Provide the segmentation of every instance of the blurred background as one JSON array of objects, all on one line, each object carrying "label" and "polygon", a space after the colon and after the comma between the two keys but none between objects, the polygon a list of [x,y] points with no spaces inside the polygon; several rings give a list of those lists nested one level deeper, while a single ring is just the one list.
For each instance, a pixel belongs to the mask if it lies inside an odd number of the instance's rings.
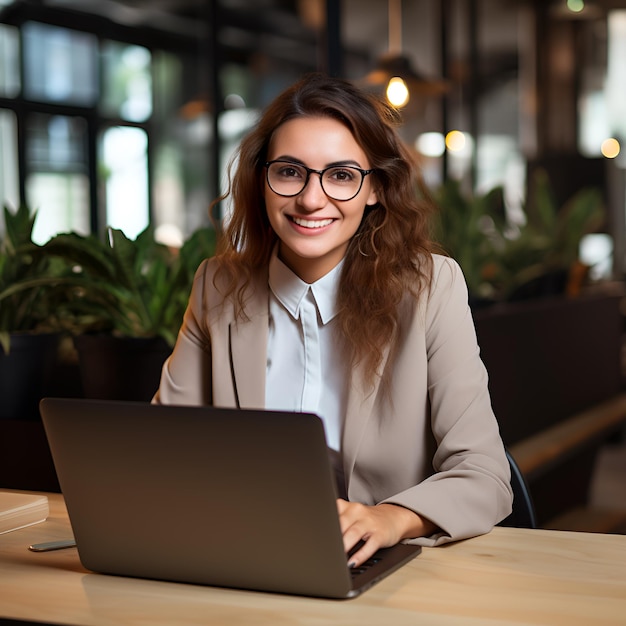
[{"label": "blurred background", "polygon": [[626,2],[615,0],[267,0],[0,0],[0,199],[14,207],[23,202],[39,212],[34,237],[40,244],[61,231],[97,232],[112,224],[133,237],[152,222],[162,240],[176,243],[206,221],[208,203],[223,190],[225,168],[241,136],[253,124],[261,108],[304,72],[319,70],[345,77],[384,94],[391,77],[404,79],[409,100],[402,106],[404,139],[421,155],[426,179],[434,187],[451,178],[480,193],[502,184],[509,213],[514,217],[525,198],[530,174],[538,165],[549,170],[553,191],[561,202],[585,184],[602,188],[610,213],[602,232],[587,240],[585,254],[603,261],[596,272],[624,274],[624,153],[620,151],[626,125],[623,58],[626,53]]}]

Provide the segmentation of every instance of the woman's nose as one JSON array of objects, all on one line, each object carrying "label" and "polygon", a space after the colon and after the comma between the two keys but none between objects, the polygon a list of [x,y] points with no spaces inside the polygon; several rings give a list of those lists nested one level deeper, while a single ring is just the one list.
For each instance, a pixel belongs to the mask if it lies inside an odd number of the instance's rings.
[{"label": "woman's nose", "polygon": [[323,207],[327,201],[327,197],[322,187],[320,175],[316,173],[311,173],[306,185],[297,198],[298,204],[308,211],[313,211]]}]

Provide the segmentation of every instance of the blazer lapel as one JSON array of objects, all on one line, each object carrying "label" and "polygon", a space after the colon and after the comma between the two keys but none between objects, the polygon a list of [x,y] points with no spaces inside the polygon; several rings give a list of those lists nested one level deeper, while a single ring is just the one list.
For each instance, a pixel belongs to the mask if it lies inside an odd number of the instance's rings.
[{"label": "blazer lapel", "polygon": [[242,408],[263,408],[265,404],[265,388],[268,330],[268,291],[259,280],[253,293],[246,302],[245,313],[248,319],[231,321],[229,327],[230,355],[234,389],[237,405]]},{"label": "blazer lapel", "polygon": [[[373,386],[366,385],[362,367],[360,365],[355,368],[351,377],[347,408],[342,437],[342,443],[343,463],[346,483],[349,487],[356,460],[363,436],[374,413],[375,404],[379,393],[380,383],[380,376],[377,376]],[[382,361],[379,368],[379,373],[383,373],[389,356],[389,346],[384,351]]]}]

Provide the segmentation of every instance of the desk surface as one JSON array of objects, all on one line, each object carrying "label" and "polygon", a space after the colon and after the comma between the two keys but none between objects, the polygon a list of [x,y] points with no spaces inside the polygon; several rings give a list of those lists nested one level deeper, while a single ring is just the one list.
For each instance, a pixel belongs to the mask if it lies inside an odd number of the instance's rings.
[{"label": "desk surface", "polygon": [[488,535],[442,547],[424,549],[420,556],[354,600],[323,600],[91,574],[81,566],[76,549],[34,554],[26,548],[32,543],[64,538],[72,535],[61,495],[49,494],[51,514],[46,522],[0,536],[0,617],[67,624],[93,625],[174,624],[269,624],[273,626],[341,624],[445,625],[565,624],[570,625],[626,624],[626,536],[498,528]]}]

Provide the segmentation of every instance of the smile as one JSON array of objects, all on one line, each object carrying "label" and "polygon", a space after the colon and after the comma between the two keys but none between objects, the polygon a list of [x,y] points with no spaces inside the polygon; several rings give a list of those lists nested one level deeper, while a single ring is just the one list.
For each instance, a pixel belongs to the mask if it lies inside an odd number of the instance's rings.
[{"label": "smile", "polygon": [[296,224],[304,228],[318,229],[329,225],[335,220],[331,219],[313,220],[309,220],[292,216],[290,219]]}]

